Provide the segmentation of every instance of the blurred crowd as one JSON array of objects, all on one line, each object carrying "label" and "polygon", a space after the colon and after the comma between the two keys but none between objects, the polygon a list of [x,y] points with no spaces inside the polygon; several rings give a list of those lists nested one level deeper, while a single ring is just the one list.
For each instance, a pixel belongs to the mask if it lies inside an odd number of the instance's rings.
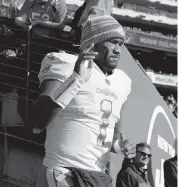
[{"label": "blurred crowd", "polygon": [[177,101],[175,97],[174,97],[172,93],[171,95],[169,95],[165,97],[164,98],[164,99],[167,104],[169,108],[176,118],[177,118]]},{"label": "blurred crowd", "polygon": [[168,39],[177,40],[177,35],[175,36],[170,34],[164,35],[164,34],[160,32],[148,31],[144,31],[140,28],[132,27],[125,27],[123,28],[127,31],[135,32],[136,33],[145,34],[151,36],[160,37],[161,38]]},{"label": "blurred crowd", "polygon": [[151,8],[150,6],[149,8],[145,6],[145,7],[134,4],[127,3],[123,3],[121,7],[120,3],[119,6],[121,9],[127,9],[132,10],[136,12],[140,12],[145,13],[150,15],[159,16],[164,16],[165,18],[169,18],[176,19],[177,17],[176,13],[171,12],[171,13],[167,11],[159,10],[154,7]]}]

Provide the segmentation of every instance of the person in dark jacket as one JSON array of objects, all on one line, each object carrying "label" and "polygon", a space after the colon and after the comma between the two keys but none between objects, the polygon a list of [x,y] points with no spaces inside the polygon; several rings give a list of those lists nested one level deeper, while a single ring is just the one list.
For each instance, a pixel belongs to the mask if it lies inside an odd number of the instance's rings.
[{"label": "person in dark jacket", "polygon": [[177,187],[177,139],[176,137],[174,144],[175,151],[175,155],[174,157],[169,159],[164,162],[164,175],[165,187]]},{"label": "person in dark jacket", "polygon": [[133,160],[133,161],[126,164],[127,167],[122,167],[122,168],[118,174],[117,177],[116,183],[116,187],[151,187],[150,183],[148,180],[147,171],[145,168],[148,164],[152,155],[151,154],[151,149],[149,145],[147,143],[143,142],[136,145],[136,156]]},{"label": "person in dark jacket", "polygon": [[82,31],[82,27],[83,26],[79,25],[78,24],[83,13],[87,4],[87,0],[86,0],[81,7],[78,8],[74,15],[74,20],[73,18],[71,26],[72,28],[71,34],[76,36],[75,37],[75,38],[77,42],[80,42]]},{"label": "person in dark jacket", "polygon": [[124,170],[128,168],[126,167],[128,167],[132,164],[132,160],[127,158],[123,158],[125,159],[123,160],[121,170]]}]

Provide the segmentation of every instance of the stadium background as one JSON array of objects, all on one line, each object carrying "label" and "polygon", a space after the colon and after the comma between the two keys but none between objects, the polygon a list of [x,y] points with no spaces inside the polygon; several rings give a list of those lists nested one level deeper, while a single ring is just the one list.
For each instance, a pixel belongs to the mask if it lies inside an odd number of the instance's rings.
[{"label": "stadium background", "polygon": [[[0,187],[22,186],[23,187],[35,185],[36,178],[38,174],[38,169],[41,164],[42,158],[44,154],[44,150],[43,145],[45,137],[45,132],[37,136],[30,134],[23,128],[29,105],[38,97],[39,85],[37,77],[41,61],[46,53],[62,49],[70,53],[75,54],[79,51],[78,45],[70,34],[70,27],[66,26],[63,32],[57,34],[53,37],[36,38],[24,32],[14,24],[14,17],[22,5],[23,1],[0,0],[0,115]],[[126,32],[126,46],[131,54],[134,58],[137,66],[146,73],[156,88],[160,95],[159,99],[163,99],[169,108],[173,115],[177,117],[177,25],[177,1],[173,0],[160,0],[155,1],[151,0],[121,0],[114,2],[113,15],[124,27]],[[71,20],[76,9],[83,4],[83,1],[79,1],[66,0],[68,7],[68,20]],[[18,173],[18,168],[25,168],[20,171]],[[142,89],[147,88],[145,84]]]}]

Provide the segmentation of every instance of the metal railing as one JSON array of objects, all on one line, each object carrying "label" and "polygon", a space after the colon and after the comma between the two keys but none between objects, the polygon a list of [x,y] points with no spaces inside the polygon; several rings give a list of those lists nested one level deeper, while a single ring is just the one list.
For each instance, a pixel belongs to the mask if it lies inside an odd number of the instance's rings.
[{"label": "metal railing", "polygon": [[[14,24],[14,20],[9,19],[5,18],[0,18],[0,24],[2,28],[3,28],[3,25],[6,25],[5,29],[2,29],[0,35],[0,94],[1,100],[2,110],[5,110],[7,102],[7,99],[9,99],[9,103],[13,103],[14,106],[16,101],[16,105],[18,105],[13,108],[17,108],[17,115],[19,115],[23,122],[21,125],[20,123],[14,124],[17,122],[11,123],[5,123],[4,116],[1,115],[1,119],[0,126],[9,126],[24,125],[25,120],[27,116],[28,112],[29,105],[35,101],[39,93],[39,87],[38,74],[40,67],[41,62],[45,55],[50,52],[56,52],[61,49],[74,54],[78,52],[78,47],[74,44],[76,44],[71,38],[69,34],[67,38],[62,36],[65,34],[66,35],[65,31],[61,32],[59,37],[34,35],[31,31],[26,32],[21,29]],[[4,122],[5,124],[1,123]]]}]

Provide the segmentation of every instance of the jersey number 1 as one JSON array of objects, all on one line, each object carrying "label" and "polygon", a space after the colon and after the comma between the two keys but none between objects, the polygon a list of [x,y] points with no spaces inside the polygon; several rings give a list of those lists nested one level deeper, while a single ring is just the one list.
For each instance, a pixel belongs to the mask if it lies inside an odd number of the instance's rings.
[{"label": "jersey number 1", "polygon": [[107,132],[106,130],[109,125],[109,118],[112,112],[112,102],[106,99],[102,100],[100,105],[100,109],[103,113],[102,118],[101,116],[102,121],[102,125],[100,127],[100,136],[99,134],[97,142],[98,146],[103,147],[105,143],[106,135],[107,137]]}]

